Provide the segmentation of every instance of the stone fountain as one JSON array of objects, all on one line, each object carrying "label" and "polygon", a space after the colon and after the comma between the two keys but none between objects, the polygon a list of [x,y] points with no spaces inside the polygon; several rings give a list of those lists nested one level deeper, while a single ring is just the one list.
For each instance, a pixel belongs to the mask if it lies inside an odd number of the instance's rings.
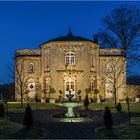
[{"label": "stone fountain", "polygon": [[76,102],[72,102],[72,99],[74,95],[71,94],[71,92],[70,90],[68,95],[65,96],[68,98],[68,102],[63,103],[63,106],[67,107],[68,110],[66,114],[64,115],[68,118],[71,118],[76,117],[75,113],[73,112],[73,108],[81,105],[82,104],[80,104]]},{"label": "stone fountain", "polygon": [[83,105],[81,104],[83,103],[74,102],[73,103],[72,98],[75,96],[71,94],[71,92],[70,90],[68,95],[66,95],[66,96],[68,100],[67,102],[63,102],[62,104],[58,104],[58,105],[63,106],[67,108],[67,113],[63,116],[65,117],[60,118],[59,121],[66,122],[79,122],[92,121],[88,118],[79,117],[74,113],[73,108],[76,107]]}]

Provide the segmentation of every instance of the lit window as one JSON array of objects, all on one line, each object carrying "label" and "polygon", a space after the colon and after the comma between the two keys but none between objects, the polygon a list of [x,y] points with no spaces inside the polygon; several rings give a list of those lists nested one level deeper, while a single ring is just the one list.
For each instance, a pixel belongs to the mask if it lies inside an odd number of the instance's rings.
[{"label": "lit window", "polygon": [[32,63],[29,64],[28,72],[30,73],[34,73],[34,64]]},{"label": "lit window", "polygon": [[65,85],[66,89],[66,91],[75,91],[75,82],[74,81],[75,79],[71,77],[67,77],[65,83],[66,87]]},{"label": "lit window", "polygon": [[91,91],[94,91],[94,83],[95,82],[91,81]]},{"label": "lit window", "polygon": [[67,64],[71,64],[74,65],[75,63],[75,53],[71,52],[67,52],[69,53],[66,53],[65,58],[65,62],[66,66]]},{"label": "lit window", "polygon": [[96,85],[95,81],[91,81],[91,92],[93,92],[95,90],[96,86]]},{"label": "lit window", "polygon": [[71,88],[73,92],[74,90],[74,82],[71,82]]},{"label": "lit window", "polygon": [[66,82],[66,91],[69,91],[69,82]]},{"label": "lit window", "polygon": [[96,83],[95,76],[92,76],[91,79],[90,84],[91,92],[93,92],[96,88]]}]

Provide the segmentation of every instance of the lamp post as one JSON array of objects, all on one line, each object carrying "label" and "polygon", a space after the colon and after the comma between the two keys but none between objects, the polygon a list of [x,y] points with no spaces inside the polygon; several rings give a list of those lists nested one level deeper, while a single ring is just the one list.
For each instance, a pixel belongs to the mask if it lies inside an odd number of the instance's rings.
[{"label": "lamp post", "polygon": [[130,111],[129,101],[128,92],[127,95],[126,100],[128,108],[128,112],[129,124],[131,124],[131,120]]}]

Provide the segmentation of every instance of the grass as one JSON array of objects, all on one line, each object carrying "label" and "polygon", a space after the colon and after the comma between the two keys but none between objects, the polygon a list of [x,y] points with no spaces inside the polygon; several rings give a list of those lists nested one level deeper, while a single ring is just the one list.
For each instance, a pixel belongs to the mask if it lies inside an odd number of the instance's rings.
[{"label": "grass", "polygon": [[140,133],[139,135],[140,127],[140,117],[135,117],[137,118],[132,118],[131,121],[131,125],[127,124],[123,124],[114,126],[112,130],[109,130],[103,127],[100,127],[95,130],[97,137],[97,138],[104,139],[111,139],[109,138],[115,139],[113,138],[118,139],[140,139]]},{"label": "grass", "polygon": [[[129,123],[125,124],[115,125],[113,126],[113,130],[109,130],[104,127],[102,127],[96,128],[95,133],[96,131],[97,137],[97,138],[106,139],[137,139],[139,138],[140,140],[140,133],[139,135],[140,127],[140,103],[132,103],[130,104],[131,120],[131,125],[127,124]],[[98,109],[96,110],[102,109],[102,111],[107,104],[110,108],[112,113],[116,115],[119,115],[116,110],[114,106],[114,103],[103,103],[101,104],[91,104],[89,107],[89,109]],[[122,107],[122,111],[124,111],[121,113],[127,113],[128,111],[128,107],[126,103],[121,103]]]},{"label": "grass", "polygon": [[[132,124],[131,125],[127,124],[114,125],[113,128],[113,130],[107,130],[106,128],[102,127],[97,127],[95,131],[97,135],[97,138],[101,138],[102,139],[106,138],[106,139],[110,138],[121,139],[119,138],[128,139],[133,139],[140,138],[139,134],[140,126],[140,103],[131,103],[130,106],[131,116],[131,120]],[[33,127],[32,129],[28,130],[26,129],[20,124],[4,120],[5,119],[0,119],[0,139],[4,139],[13,138],[15,139],[20,138],[29,138],[27,139],[34,138],[43,138],[47,137],[48,134],[46,134],[47,130],[42,129],[42,131],[40,131],[40,128]],[[33,110],[43,110],[60,109],[63,107],[56,105],[58,104],[44,103],[30,103],[31,106]],[[92,110],[104,110],[104,107],[108,105],[111,109],[111,112],[114,113],[115,116],[118,115],[115,108],[114,107],[114,103],[110,102],[106,102],[104,103],[92,103],[89,105],[89,109]],[[9,112],[15,112],[13,113],[24,112],[25,110],[26,105],[27,107],[27,103],[25,103],[23,108],[22,109],[19,102],[8,102],[8,108]],[[127,105],[126,103],[122,103],[122,109],[123,113],[127,113]],[[78,108],[83,109],[84,109],[84,107],[83,105]]]},{"label": "grass", "polygon": [[6,119],[1,119],[0,117],[0,139],[32,139],[43,138],[47,137],[47,134],[45,129],[41,129],[36,127],[33,127],[29,129],[24,128],[21,124],[16,123],[9,121],[4,120]]},{"label": "grass", "polygon": [[[32,103],[34,102],[30,103],[31,108],[34,110],[45,110],[56,109],[60,109],[63,107],[53,103]],[[105,102],[101,103],[90,103],[89,108],[89,110],[104,110],[105,106],[109,106],[111,110],[111,112],[116,113],[116,108],[115,110],[114,103],[112,102]],[[22,109],[20,103],[21,102],[8,102],[8,108],[9,112],[24,112],[27,105],[27,103],[24,103],[24,107]],[[130,106],[130,110],[132,114],[135,113],[140,113],[140,103],[131,103]],[[127,105],[126,103],[121,103],[122,107],[122,111],[125,112],[129,111],[128,110]],[[78,107],[79,108],[83,110],[84,108],[83,104],[82,106]]]},{"label": "grass", "polygon": [[[56,104],[50,103],[30,103],[30,105],[33,111],[34,110],[44,110],[57,109],[61,109],[61,107]],[[21,102],[8,102],[8,111],[11,112],[16,112],[14,113],[18,112],[16,113],[20,112],[24,112],[27,105],[27,103],[24,103],[24,105],[22,109],[20,103]]]},{"label": "grass", "polygon": [[[115,106],[113,102],[105,102],[103,103],[91,103],[88,108],[90,109],[88,110],[104,110],[105,106],[109,106],[111,110],[111,112],[114,112],[115,114],[116,110],[115,107],[113,106]],[[130,109],[131,113],[140,113],[140,103],[131,103],[130,105]],[[122,107],[122,111],[125,112],[129,111],[128,110],[128,107],[126,103],[121,103]],[[83,104],[81,107],[80,105],[80,109],[84,109],[84,108]]]}]

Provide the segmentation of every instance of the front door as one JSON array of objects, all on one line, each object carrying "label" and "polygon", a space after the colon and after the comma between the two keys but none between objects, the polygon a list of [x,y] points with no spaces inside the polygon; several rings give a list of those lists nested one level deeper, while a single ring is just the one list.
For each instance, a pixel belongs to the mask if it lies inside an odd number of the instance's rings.
[{"label": "front door", "polygon": [[67,98],[66,95],[68,95],[71,90],[71,94],[74,95],[73,98],[75,98],[75,81],[75,77],[65,77],[64,81],[65,79],[65,98]]}]

